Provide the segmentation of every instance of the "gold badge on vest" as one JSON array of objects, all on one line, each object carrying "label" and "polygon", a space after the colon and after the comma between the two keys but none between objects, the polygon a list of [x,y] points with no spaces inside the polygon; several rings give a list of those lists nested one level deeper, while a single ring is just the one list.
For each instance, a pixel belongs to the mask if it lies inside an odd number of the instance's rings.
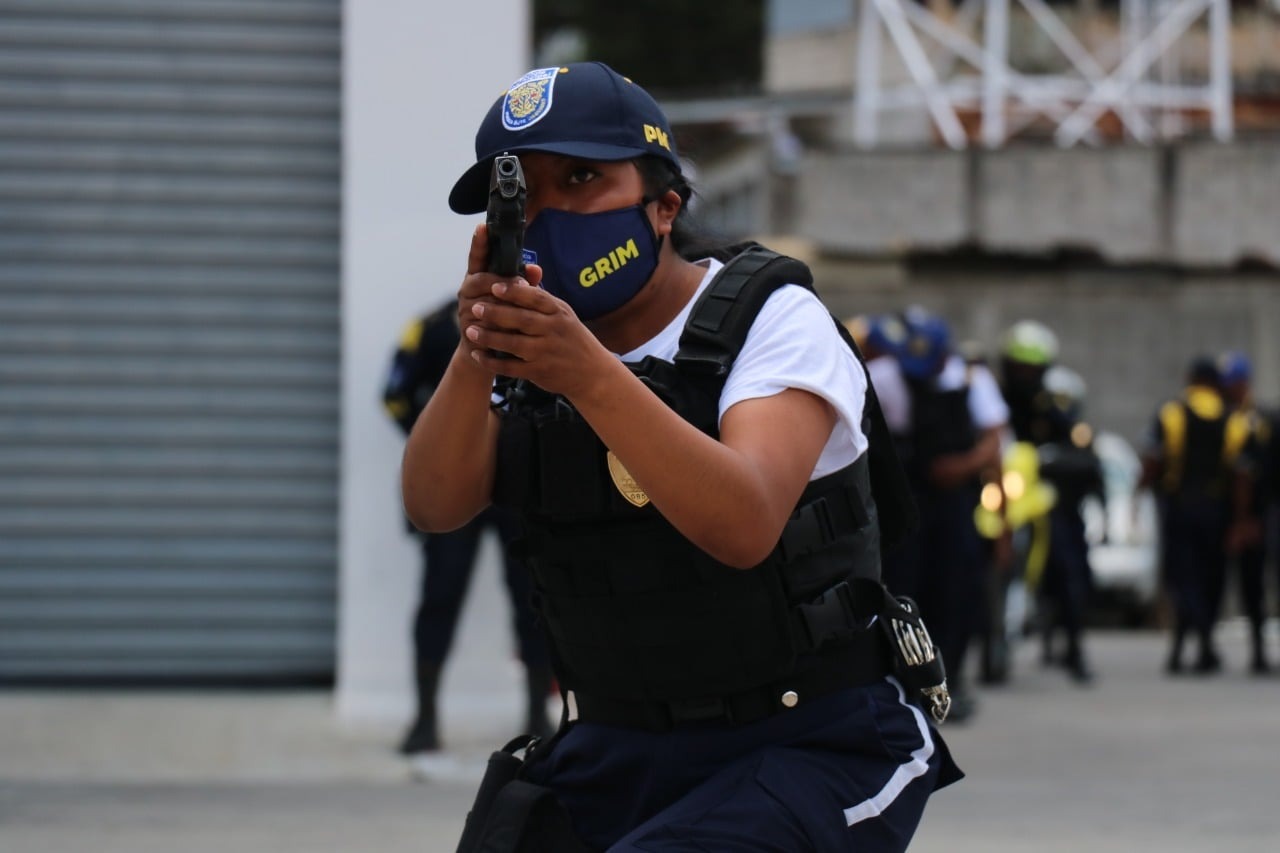
[{"label": "gold badge on vest", "polygon": [[608,467],[612,480],[622,496],[630,503],[637,507],[642,507],[649,503],[649,497],[639,486],[635,480],[612,451],[607,451],[607,458]]}]

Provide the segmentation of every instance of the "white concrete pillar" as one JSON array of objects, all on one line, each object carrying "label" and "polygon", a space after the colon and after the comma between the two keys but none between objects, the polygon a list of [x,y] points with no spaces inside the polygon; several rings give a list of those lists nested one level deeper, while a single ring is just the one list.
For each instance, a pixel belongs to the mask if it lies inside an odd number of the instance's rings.
[{"label": "white concrete pillar", "polygon": [[345,0],[343,44],[343,170],[341,438],[339,544],[339,620],[336,701],[338,715],[345,721],[402,719],[411,711],[411,613],[417,598],[420,566],[416,545],[405,533],[399,497],[398,472],[403,440],[381,408],[380,393],[387,362],[402,329],[411,317],[455,291],[464,270],[470,232],[481,217],[460,217],[449,210],[446,197],[455,178],[474,160],[473,135],[485,111],[503,88],[529,68],[529,16],[527,0],[505,0],[453,5],[445,16],[438,5],[415,0]]}]

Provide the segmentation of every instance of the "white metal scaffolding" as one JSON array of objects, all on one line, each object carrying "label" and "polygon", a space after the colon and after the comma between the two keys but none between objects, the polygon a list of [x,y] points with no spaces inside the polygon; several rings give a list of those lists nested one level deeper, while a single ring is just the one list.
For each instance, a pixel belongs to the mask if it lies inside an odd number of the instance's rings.
[{"label": "white metal scaffolding", "polygon": [[[1213,135],[1224,142],[1233,136],[1229,0],[1121,0],[1117,35],[1091,50],[1043,0],[966,0],[942,16],[914,0],[860,0],[854,111],[854,139],[861,147],[875,147],[880,141],[880,115],[888,111],[925,110],[945,145],[957,150],[969,145],[961,112],[979,115],[981,143],[997,148],[1032,122],[1042,119],[1051,123],[1055,142],[1063,147],[1100,141],[1098,122],[1106,114],[1114,115],[1129,138],[1147,144],[1186,133],[1186,110],[1207,110]],[[1010,22],[1016,6],[1066,60],[1060,73],[1026,73],[1015,70],[1010,63]],[[1203,18],[1209,52],[1206,79],[1198,83],[1183,83],[1180,46]],[[887,37],[906,72],[907,82],[890,86],[882,84]]]}]

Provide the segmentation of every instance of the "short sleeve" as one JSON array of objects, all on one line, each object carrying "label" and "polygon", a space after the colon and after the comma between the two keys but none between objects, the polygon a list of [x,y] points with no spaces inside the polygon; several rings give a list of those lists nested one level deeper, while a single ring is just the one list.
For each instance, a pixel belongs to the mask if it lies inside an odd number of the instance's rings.
[{"label": "short sleeve", "polygon": [[771,397],[791,387],[807,391],[827,400],[837,412],[838,421],[810,479],[814,479],[836,471],[855,460],[868,447],[861,426],[866,394],[866,379],[863,367],[839,333],[829,312],[815,294],[800,286],[786,285],[773,293],[759,313],[734,364],[720,397],[720,419],[733,405],[744,400]]},{"label": "short sleeve", "polygon": [[980,431],[1003,426],[1008,423],[1010,413],[997,382],[989,369],[982,365],[975,365],[970,368],[970,392],[968,400],[970,412],[974,424]]},{"label": "short sleeve", "polygon": [[895,358],[884,355],[868,361],[867,367],[889,430],[896,434],[905,434],[911,430],[911,402],[910,393]]}]

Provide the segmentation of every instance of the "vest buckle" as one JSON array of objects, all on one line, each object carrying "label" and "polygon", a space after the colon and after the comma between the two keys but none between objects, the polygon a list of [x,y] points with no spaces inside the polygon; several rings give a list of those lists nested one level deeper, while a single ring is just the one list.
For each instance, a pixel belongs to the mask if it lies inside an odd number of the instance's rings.
[{"label": "vest buckle", "polygon": [[808,640],[809,650],[815,650],[827,643],[846,639],[863,626],[855,614],[853,589],[847,581],[842,581],[822,593],[812,601],[797,605],[795,609],[803,629],[804,639]]}]

